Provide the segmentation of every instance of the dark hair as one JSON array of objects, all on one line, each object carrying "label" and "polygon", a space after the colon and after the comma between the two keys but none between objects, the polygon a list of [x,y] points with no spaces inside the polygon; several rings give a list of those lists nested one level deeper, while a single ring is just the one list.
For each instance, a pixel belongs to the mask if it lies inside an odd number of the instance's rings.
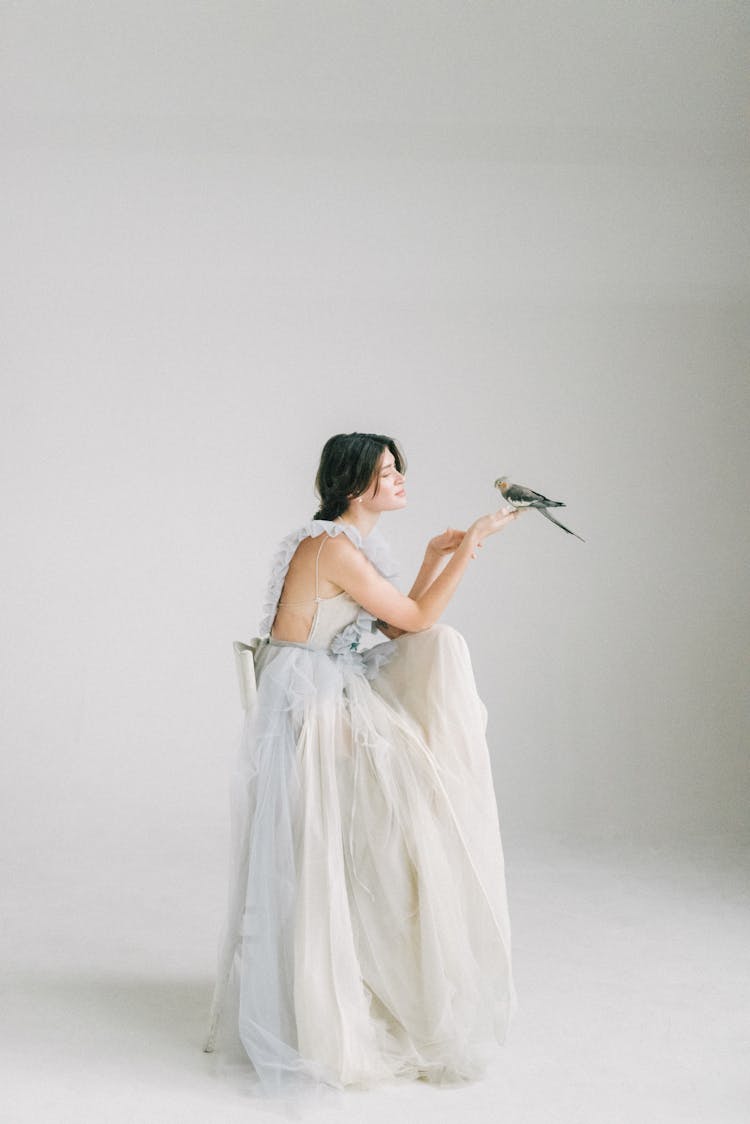
[{"label": "dark hair", "polygon": [[[350,499],[361,495],[369,488],[376,473],[382,452],[388,448],[394,456],[396,468],[400,473],[406,470],[406,460],[395,439],[384,435],[354,432],[350,434],[339,434],[329,438],[323,448],[315,483],[317,493],[320,499],[320,507],[313,518],[333,521],[347,509]],[[379,478],[375,488],[376,493],[379,486]]]}]

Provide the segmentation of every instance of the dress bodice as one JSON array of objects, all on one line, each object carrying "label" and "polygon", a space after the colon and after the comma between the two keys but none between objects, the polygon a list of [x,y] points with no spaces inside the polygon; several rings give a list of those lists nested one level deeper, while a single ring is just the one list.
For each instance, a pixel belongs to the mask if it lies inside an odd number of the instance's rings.
[{"label": "dress bodice", "polygon": [[306,643],[311,647],[320,648],[329,648],[336,636],[349,626],[355,622],[362,611],[362,607],[352,598],[344,592],[336,596],[317,599],[315,613]]}]

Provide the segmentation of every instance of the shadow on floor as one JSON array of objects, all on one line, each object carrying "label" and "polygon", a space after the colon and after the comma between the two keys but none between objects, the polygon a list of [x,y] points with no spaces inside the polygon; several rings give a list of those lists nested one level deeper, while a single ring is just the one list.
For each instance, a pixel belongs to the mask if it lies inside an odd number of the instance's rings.
[{"label": "shadow on floor", "polygon": [[203,1066],[208,1058],[202,1049],[206,1031],[213,984],[210,978],[169,976],[121,972],[48,970],[17,975],[9,981],[6,1006],[18,1007],[17,1023],[19,1035],[33,1039],[35,1051],[51,1049],[57,1058],[90,1060],[93,1052],[99,1066],[109,1058],[117,1062],[118,1069],[129,1061],[140,1069],[152,1062],[161,1066],[188,1062],[192,1068]]}]

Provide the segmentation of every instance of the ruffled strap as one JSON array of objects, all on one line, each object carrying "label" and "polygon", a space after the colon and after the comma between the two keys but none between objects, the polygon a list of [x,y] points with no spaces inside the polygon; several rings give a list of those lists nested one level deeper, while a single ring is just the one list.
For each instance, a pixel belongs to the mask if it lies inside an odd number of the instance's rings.
[{"label": "ruffled strap", "polygon": [[[284,538],[280,544],[272,561],[270,577],[263,606],[259,632],[260,637],[269,637],[291,560],[300,542],[309,537],[315,538],[324,532],[333,538],[343,533],[372,563],[381,575],[391,582],[396,577],[397,571],[387,542],[379,532],[373,531],[363,539],[357,528],[350,524],[320,519],[313,519]],[[331,648],[335,651],[342,648],[357,649],[361,632],[374,631],[375,617],[362,608],[355,621],[335,637]],[[347,634],[342,643],[337,642]]]}]

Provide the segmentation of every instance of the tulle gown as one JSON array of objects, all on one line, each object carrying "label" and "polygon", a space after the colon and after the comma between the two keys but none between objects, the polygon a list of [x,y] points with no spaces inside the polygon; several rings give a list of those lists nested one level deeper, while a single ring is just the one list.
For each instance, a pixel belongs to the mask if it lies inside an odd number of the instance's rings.
[{"label": "tulle gown", "polygon": [[315,519],[284,539],[274,562],[256,659],[258,706],[242,731],[238,764],[232,783],[232,856],[225,938],[239,933],[221,1035],[251,1061],[265,1094],[279,1094],[305,1086],[368,1087],[406,1076],[440,1083],[478,1077],[507,1033],[516,1006],[502,844],[485,733],[487,713],[476,691],[467,645],[458,631],[444,624],[372,646],[374,618],[346,594],[320,600],[306,644],[273,640],[269,635],[289,564],[299,543],[309,536],[346,534],[384,576],[393,581],[394,572],[386,544],[377,530],[362,538],[354,526]]}]

